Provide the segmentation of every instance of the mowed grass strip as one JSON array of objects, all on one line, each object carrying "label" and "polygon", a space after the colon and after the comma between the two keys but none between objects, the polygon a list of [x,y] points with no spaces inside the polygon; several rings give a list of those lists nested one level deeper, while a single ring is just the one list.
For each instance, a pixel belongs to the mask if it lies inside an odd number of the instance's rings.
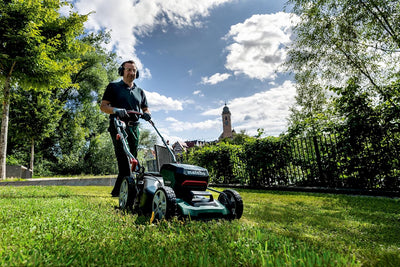
[{"label": "mowed grass strip", "polygon": [[40,265],[67,266],[122,266],[270,266],[400,266],[400,220],[398,199],[298,193],[239,190],[243,198],[245,207],[242,219],[237,221],[165,221],[155,224],[149,224],[149,218],[130,214],[125,214],[117,209],[117,199],[109,197],[110,187],[0,187],[0,266]]}]

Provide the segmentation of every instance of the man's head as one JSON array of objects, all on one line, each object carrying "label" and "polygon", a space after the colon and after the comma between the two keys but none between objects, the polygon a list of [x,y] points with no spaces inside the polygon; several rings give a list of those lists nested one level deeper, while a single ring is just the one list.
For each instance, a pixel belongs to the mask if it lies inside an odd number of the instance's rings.
[{"label": "man's head", "polygon": [[132,60],[127,60],[129,61],[124,61],[118,69],[118,73],[119,75],[124,77],[124,79],[135,79],[139,78],[139,72],[137,69],[135,62]]}]

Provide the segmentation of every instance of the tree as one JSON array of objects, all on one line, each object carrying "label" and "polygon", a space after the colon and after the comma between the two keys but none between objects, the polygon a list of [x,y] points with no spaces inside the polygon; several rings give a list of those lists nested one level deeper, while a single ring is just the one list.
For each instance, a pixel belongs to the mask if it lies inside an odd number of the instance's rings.
[{"label": "tree", "polygon": [[328,100],[328,94],[326,90],[312,79],[309,72],[296,74],[297,85],[297,95],[295,96],[296,104],[290,108],[291,112],[288,119],[289,121],[289,127],[288,132],[292,135],[314,135],[323,131],[329,125],[329,121],[333,119],[329,110],[330,106]]},{"label": "tree", "polygon": [[[376,105],[369,95],[370,92],[361,88],[357,80],[350,79],[346,87],[340,88],[332,88],[338,95],[334,102],[335,110],[341,120],[336,126],[337,138],[338,142],[337,146],[337,150],[342,156],[338,159],[342,170],[348,179],[346,183],[353,187],[364,188],[386,187],[389,188],[396,186],[397,180],[398,159],[399,157],[398,132],[399,116],[394,117],[388,112],[388,108],[384,105]],[[392,91],[397,91],[396,84],[390,87]]]},{"label": "tree", "polygon": [[29,166],[32,171],[34,170],[34,158],[35,144],[50,136],[55,130],[62,114],[63,106],[58,99],[53,96],[50,91],[38,91],[31,88],[26,89],[26,90],[20,87],[16,87],[11,97],[13,105],[13,111],[10,115],[10,120],[11,124],[17,126],[16,129],[23,129],[23,131],[10,131],[15,133],[11,138],[17,138],[21,140],[20,144],[24,144],[28,143],[30,148],[30,161]]},{"label": "tree", "polygon": [[320,113],[321,107],[318,103],[322,103],[320,98],[308,98],[308,102],[299,101],[302,97],[315,95],[315,89],[327,95],[334,94],[328,90],[329,86],[344,87],[350,78],[355,78],[359,80],[362,88],[371,91],[369,97],[384,101],[398,112],[399,105],[394,96],[385,89],[394,81],[398,79],[398,64],[400,57],[400,7],[397,0],[310,0],[306,1],[298,0],[289,0],[288,5],[293,4],[293,11],[300,19],[294,30],[296,38],[289,50],[289,59],[287,64],[291,70],[295,72],[298,83],[298,106],[305,108],[301,118],[307,117],[305,113],[310,112],[304,104],[312,108],[311,102],[317,109],[310,110],[315,115]]},{"label": "tree", "polygon": [[[71,74],[72,85],[68,87],[57,90],[57,94],[56,98],[63,104],[63,113],[57,127],[50,140],[46,140],[46,147],[54,148],[46,151],[46,158],[50,159],[54,164],[53,171],[65,174],[71,174],[91,172],[96,173],[100,172],[103,173],[108,167],[111,171],[114,161],[109,162],[108,157],[104,157],[104,162],[98,160],[107,153],[100,151],[106,148],[104,134],[107,130],[108,126],[108,121],[105,115],[100,111],[99,106],[102,96],[108,82],[117,78],[117,70],[116,54],[105,51],[103,44],[109,42],[109,34],[105,32],[100,32],[96,34],[91,33],[82,37],[81,41],[93,49],[82,55],[75,55],[80,57],[82,64],[78,71]],[[89,165],[94,164],[98,166]]]},{"label": "tree", "polygon": [[87,20],[87,16],[71,13],[67,16],[63,16],[58,12],[61,6],[66,5],[66,1],[54,0],[43,1],[39,0],[24,1],[11,0],[0,2],[1,15],[0,20],[1,43],[0,50],[0,79],[2,83],[2,116],[0,146],[0,179],[5,179],[5,170],[10,104],[10,94],[17,85],[26,88],[33,88],[44,91],[67,87],[72,83],[70,74],[76,72],[81,65],[79,57],[71,57],[71,55],[83,54],[88,48],[78,38],[83,32],[83,23]]}]

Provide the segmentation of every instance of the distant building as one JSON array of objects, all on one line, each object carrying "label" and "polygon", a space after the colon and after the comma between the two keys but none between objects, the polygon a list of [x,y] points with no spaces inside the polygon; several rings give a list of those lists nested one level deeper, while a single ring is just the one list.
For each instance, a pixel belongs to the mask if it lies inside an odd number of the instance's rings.
[{"label": "distant building", "polygon": [[225,103],[222,114],[222,119],[223,131],[219,138],[219,140],[223,139],[224,138],[233,138],[234,133],[235,135],[235,130],[232,130],[231,119],[231,113],[227,105]]},{"label": "distant building", "polygon": [[177,155],[182,154],[182,153],[187,151],[187,149],[197,146],[201,147],[205,145],[208,142],[203,141],[195,140],[191,141],[187,141],[183,142],[179,141],[176,142],[172,145],[172,149],[175,155]]},{"label": "distant building", "polygon": [[188,141],[184,142],[186,143],[188,148],[189,148],[197,146],[201,147],[205,145],[207,143],[204,141],[194,140],[192,141]]},{"label": "distant building", "polygon": [[[229,109],[227,105],[225,103],[225,105],[222,112],[222,121],[223,131],[221,135],[219,136],[219,140],[223,139],[224,138],[232,138],[236,134],[235,130],[232,130],[231,118],[231,114]],[[182,153],[187,151],[189,148],[196,147],[196,146],[201,147],[207,144],[207,143],[211,143],[213,142],[209,142],[197,140],[193,140],[191,141],[187,141],[183,142],[179,141],[176,141],[172,146],[173,153],[177,156]]]},{"label": "distant building", "polygon": [[177,155],[181,154],[186,151],[188,147],[186,143],[186,142],[177,141],[172,145],[172,149],[175,155]]}]

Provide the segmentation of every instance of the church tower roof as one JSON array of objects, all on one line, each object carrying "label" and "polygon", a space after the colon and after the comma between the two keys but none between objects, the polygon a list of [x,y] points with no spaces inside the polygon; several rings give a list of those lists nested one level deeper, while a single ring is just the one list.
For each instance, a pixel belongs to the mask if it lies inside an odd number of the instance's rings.
[{"label": "church tower roof", "polygon": [[231,114],[229,109],[227,105],[226,104],[225,102],[225,106],[224,106],[222,114]]}]

